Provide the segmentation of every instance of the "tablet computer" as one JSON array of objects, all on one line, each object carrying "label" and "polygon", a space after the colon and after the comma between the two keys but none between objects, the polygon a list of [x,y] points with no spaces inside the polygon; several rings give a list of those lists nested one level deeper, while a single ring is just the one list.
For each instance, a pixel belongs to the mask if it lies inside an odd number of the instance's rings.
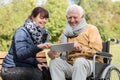
[{"label": "tablet computer", "polygon": [[59,44],[54,44],[50,47],[51,51],[61,52],[72,51],[73,49],[74,43],[63,43]]}]

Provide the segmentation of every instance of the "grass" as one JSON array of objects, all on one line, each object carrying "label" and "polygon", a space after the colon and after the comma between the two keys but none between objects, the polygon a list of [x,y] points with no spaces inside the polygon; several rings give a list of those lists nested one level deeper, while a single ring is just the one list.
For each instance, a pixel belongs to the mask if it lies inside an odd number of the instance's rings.
[{"label": "grass", "polygon": [[113,55],[112,60],[112,64],[116,66],[116,67],[120,69],[120,44],[114,44],[116,45],[112,45],[110,48],[110,53]]}]

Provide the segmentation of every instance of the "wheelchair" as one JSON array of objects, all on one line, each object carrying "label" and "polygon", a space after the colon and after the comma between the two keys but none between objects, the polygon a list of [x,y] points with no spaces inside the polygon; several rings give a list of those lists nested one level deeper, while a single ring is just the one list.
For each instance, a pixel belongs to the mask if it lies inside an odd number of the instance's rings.
[{"label": "wheelchair", "polygon": [[[111,64],[112,56],[109,52],[110,46],[110,41],[115,41],[112,39],[108,39],[108,41],[104,42],[103,43],[103,47],[102,52],[99,52],[94,55],[93,60],[93,71],[92,75],[87,78],[87,80],[120,80],[120,70],[115,66]],[[99,57],[100,56],[104,57],[104,63],[99,63],[95,62],[97,57]]]},{"label": "wheelchair", "polygon": [[[87,77],[87,79],[85,80],[120,80],[120,70],[115,66],[111,64],[112,56],[109,52],[110,48],[110,41],[112,41],[118,44],[119,43],[120,43],[120,40],[118,43],[118,39],[117,41],[117,43],[115,39],[111,38],[112,39],[108,39],[108,41],[102,43],[103,47],[102,52],[99,52],[94,55],[93,60],[93,74],[92,72],[91,76]],[[96,58],[99,57],[100,57],[100,56],[104,58],[103,62],[104,60],[104,63],[100,63],[96,62]],[[66,80],[73,80],[69,78],[70,79],[67,78]]]}]

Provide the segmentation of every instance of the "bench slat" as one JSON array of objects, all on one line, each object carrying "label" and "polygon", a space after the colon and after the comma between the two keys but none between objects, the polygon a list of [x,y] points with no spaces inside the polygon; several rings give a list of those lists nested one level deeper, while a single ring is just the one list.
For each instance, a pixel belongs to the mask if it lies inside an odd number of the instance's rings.
[{"label": "bench slat", "polygon": [[[38,54],[37,52],[36,59],[39,61],[45,63],[47,63],[46,55],[45,52],[39,52]],[[3,60],[7,54],[4,52],[2,53],[0,53],[0,70],[1,72],[2,64]]]},{"label": "bench slat", "polygon": [[46,56],[45,52],[41,52],[37,53],[36,57],[46,57]]},{"label": "bench slat", "polygon": [[4,53],[0,53],[0,59],[6,58],[4,57],[8,54]]},{"label": "bench slat", "polygon": [[40,62],[47,63],[47,62],[46,58],[38,58],[36,59]]},{"label": "bench slat", "polygon": [[4,59],[0,59],[0,66],[2,64],[3,60]]}]

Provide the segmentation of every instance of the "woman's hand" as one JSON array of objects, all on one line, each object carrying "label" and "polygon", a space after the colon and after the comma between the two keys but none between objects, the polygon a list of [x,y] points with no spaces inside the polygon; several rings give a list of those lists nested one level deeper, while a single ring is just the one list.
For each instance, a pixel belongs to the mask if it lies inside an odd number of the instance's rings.
[{"label": "woman's hand", "polygon": [[52,43],[45,42],[47,43],[43,43],[36,46],[39,48],[46,49],[46,48],[50,48],[51,44]]},{"label": "woman's hand", "polygon": [[43,64],[39,64],[37,65],[40,70],[42,71],[42,69],[44,66],[47,70],[48,68],[47,64],[41,63]]}]

